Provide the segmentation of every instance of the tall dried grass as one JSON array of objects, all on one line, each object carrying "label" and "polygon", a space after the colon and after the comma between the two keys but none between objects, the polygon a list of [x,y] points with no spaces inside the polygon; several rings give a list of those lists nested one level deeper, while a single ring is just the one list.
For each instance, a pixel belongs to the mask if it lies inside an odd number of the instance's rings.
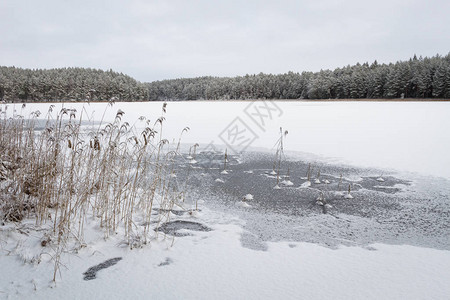
[{"label": "tall dried grass", "polygon": [[[4,221],[19,222],[25,218],[34,218],[37,226],[50,223],[53,231],[46,242],[51,241],[55,251],[54,255],[55,267],[54,280],[60,265],[60,256],[71,236],[83,244],[85,228],[88,218],[94,218],[107,237],[113,233],[123,232],[127,244],[132,248],[148,243],[157,233],[153,230],[169,218],[171,209],[176,205],[181,205],[184,192],[176,189],[177,185],[173,184],[175,169],[174,159],[178,155],[180,141],[173,150],[168,140],[163,138],[162,132],[165,120],[166,104],[164,103],[160,117],[153,123],[143,117],[138,120],[144,129],[138,134],[135,126],[122,121],[124,112],[119,109],[113,122],[95,125],[91,123],[90,130],[86,130],[83,121],[89,121],[85,108],[80,112],[64,108],[57,113],[51,105],[43,121],[40,112],[34,112],[26,119],[16,112],[10,118],[7,110],[12,109],[5,104],[1,105],[0,116],[0,212]],[[39,122],[45,122],[42,130],[37,130]],[[105,110],[114,105],[111,101]]]}]

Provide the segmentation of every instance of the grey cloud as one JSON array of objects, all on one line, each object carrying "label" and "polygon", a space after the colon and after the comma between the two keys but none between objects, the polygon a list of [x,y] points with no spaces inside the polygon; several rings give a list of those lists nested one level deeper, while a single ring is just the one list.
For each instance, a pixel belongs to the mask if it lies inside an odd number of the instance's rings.
[{"label": "grey cloud", "polygon": [[450,8],[447,1],[399,0],[371,2],[350,0],[324,1],[209,1],[205,0],[191,1],[180,0],[168,1],[59,1],[53,0],[31,1],[4,0],[0,4],[0,65],[12,65],[34,68],[77,66],[111,69],[126,73],[142,81],[206,75],[231,76],[263,72],[276,73],[307,70],[316,71],[322,68],[333,68],[358,62],[371,61],[389,62],[408,58],[415,53],[430,56],[437,53],[446,54],[450,49],[450,23],[446,15]]}]

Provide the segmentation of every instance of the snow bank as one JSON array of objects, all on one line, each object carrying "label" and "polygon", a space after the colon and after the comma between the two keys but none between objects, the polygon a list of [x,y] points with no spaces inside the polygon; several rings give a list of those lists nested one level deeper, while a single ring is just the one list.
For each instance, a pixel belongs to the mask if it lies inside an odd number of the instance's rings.
[{"label": "snow bank", "polygon": [[[25,265],[15,256],[0,255],[0,264],[5,271],[0,273],[0,290],[11,299],[31,298],[38,299],[117,299],[273,299],[446,299],[450,292],[450,273],[450,252],[409,246],[398,246],[375,244],[366,249],[358,247],[341,247],[335,250],[308,243],[268,243],[268,251],[257,251],[242,247],[240,243],[242,228],[229,218],[225,223],[212,226],[213,232],[197,232],[193,235],[181,238],[161,237],[149,247],[131,250],[113,246],[118,241],[112,238],[107,241],[99,240],[64,260],[65,266],[61,271],[63,280],[58,282],[55,288],[49,288],[52,264]],[[85,281],[82,274],[91,267],[114,257],[123,257],[117,264],[98,272],[95,280]],[[224,220],[224,216],[212,216],[208,210],[202,215]]]}]

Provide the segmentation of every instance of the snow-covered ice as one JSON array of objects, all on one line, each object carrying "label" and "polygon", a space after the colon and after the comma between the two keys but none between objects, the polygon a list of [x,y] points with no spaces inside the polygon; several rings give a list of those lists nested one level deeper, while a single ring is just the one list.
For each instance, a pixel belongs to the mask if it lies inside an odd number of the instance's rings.
[{"label": "snow-covered ice", "polygon": [[[309,156],[330,161],[351,163],[361,166],[385,168],[450,178],[450,156],[446,154],[450,148],[450,132],[441,128],[450,128],[450,102],[373,102],[283,101],[275,103],[282,111],[282,115],[266,120],[264,132],[256,127],[251,129],[257,132],[258,138],[252,143],[251,147],[270,149],[279,137],[279,127],[285,128],[290,131],[284,142],[285,152],[300,151],[299,155],[305,157]],[[216,144],[224,144],[218,136],[236,117],[240,117],[249,126],[254,123],[244,112],[251,101],[219,101],[213,102],[189,101],[187,102],[168,102],[164,135],[171,140],[178,140],[181,132],[186,126],[190,127],[189,133],[183,135],[182,142],[192,145],[196,143],[207,145],[212,141]],[[64,103],[65,108],[76,108],[78,112],[82,112],[83,104],[88,115],[99,121],[105,111],[104,121],[113,120],[119,108],[125,112],[123,119],[131,124],[140,125],[136,121],[142,114],[151,120],[156,120],[161,114],[162,102],[117,103],[105,110],[106,103]],[[45,103],[29,103],[23,111],[18,103],[15,110],[27,117],[32,111],[39,110],[45,115],[50,104]],[[55,112],[61,108],[63,104],[55,104]],[[188,112],[195,112],[195,118]]]}]

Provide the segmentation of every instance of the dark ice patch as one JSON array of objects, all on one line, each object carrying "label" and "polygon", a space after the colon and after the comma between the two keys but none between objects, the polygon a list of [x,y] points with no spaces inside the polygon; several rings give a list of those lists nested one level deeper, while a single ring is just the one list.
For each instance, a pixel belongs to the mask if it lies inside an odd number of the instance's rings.
[{"label": "dark ice patch", "polygon": [[160,267],[170,265],[173,261],[171,258],[167,257],[164,262],[162,262],[159,264],[157,265]]},{"label": "dark ice patch", "polygon": [[[222,152],[220,164],[209,173],[189,167],[177,173],[177,180],[188,180],[186,198],[187,203],[194,203],[198,199],[208,199],[209,204],[226,211],[245,221],[244,230],[250,233],[241,238],[241,245],[253,249],[263,250],[265,242],[289,241],[315,243],[334,249],[340,245],[351,246],[361,245],[366,246],[376,243],[397,244],[431,247],[446,250],[450,249],[450,240],[448,236],[450,225],[450,211],[448,199],[450,199],[450,185],[448,180],[421,176],[402,176],[394,171],[333,164],[312,159],[304,160],[295,158],[282,161],[279,180],[280,190],[273,189],[277,182],[276,176],[272,177],[265,176],[273,170],[274,159],[273,153],[247,152],[240,156],[241,163],[235,165],[227,164],[228,176],[219,175],[224,167],[224,156]],[[251,210],[245,210],[235,206],[248,192],[254,196]],[[325,215],[323,206],[318,205],[317,200],[322,194],[327,203],[331,205]],[[281,182],[288,175],[294,186],[281,186]],[[311,186],[307,188],[299,188],[305,181],[310,172]],[[350,185],[353,199],[344,199]],[[223,184],[216,184],[215,178],[227,178]],[[316,183],[316,177],[320,177],[320,183]],[[253,170],[253,174],[245,173],[249,170]],[[191,180],[198,176],[202,180]]]},{"label": "dark ice patch", "polygon": [[259,251],[266,251],[268,250],[268,246],[266,242],[261,239],[261,237],[256,236],[256,235],[249,232],[244,232],[241,236],[241,245],[246,248]]},{"label": "dark ice patch", "polygon": [[402,192],[403,190],[399,185],[407,186],[412,185],[410,181],[397,178],[393,176],[386,176],[388,177],[383,177],[383,181],[379,181],[377,177],[362,177],[362,182],[360,182],[361,187],[366,189],[384,193],[391,194]]},{"label": "dark ice patch", "polygon": [[83,273],[84,277],[84,280],[89,281],[87,280],[92,280],[96,278],[96,273],[101,270],[117,264],[118,261],[122,260],[122,257],[117,257],[105,261],[105,262],[99,264],[89,268],[86,272]]},{"label": "dark ice patch", "polygon": [[170,209],[172,210],[166,209],[159,209],[156,208],[152,210],[160,214],[168,213],[170,212],[178,216],[181,216],[187,212],[182,210],[178,210]]},{"label": "dark ice patch", "polygon": [[184,229],[194,231],[205,231],[203,232],[211,231],[211,229],[202,224],[194,222],[177,220],[178,221],[168,222],[163,224],[157,228],[157,231],[160,231],[166,234],[169,234],[178,237],[188,236],[191,234],[185,233],[181,233],[177,231]]}]

